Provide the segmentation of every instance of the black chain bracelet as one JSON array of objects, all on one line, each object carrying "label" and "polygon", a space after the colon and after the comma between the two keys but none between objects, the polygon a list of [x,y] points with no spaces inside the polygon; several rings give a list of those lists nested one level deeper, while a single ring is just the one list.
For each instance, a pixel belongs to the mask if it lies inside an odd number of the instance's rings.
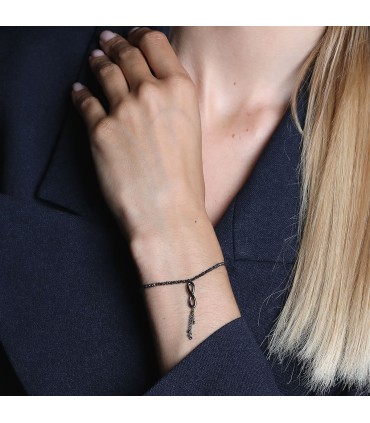
[{"label": "black chain bracelet", "polygon": [[189,295],[188,303],[191,310],[190,311],[188,323],[187,335],[190,340],[192,339],[192,325],[195,324],[194,312],[195,306],[196,308],[197,303],[195,295],[195,286],[193,282],[196,279],[215,269],[220,266],[225,265],[225,262],[219,262],[206,270],[197,275],[193,277],[188,279],[171,281],[160,282],[156,282],[143,285],[143,288],[149,288],[159,286],[176,284],[183,283],[187,283],[187,291]]}]

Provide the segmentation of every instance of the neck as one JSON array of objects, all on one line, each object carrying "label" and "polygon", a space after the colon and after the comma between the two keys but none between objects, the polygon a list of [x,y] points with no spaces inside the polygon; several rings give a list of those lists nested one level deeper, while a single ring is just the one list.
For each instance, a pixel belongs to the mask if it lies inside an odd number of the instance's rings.
[{"label": "neck", "polygon": [[323,34],[325,27],[281,27],[277,26],[267,27],[258,26],[236,27],[198,27],[191,26],[187,27],[170,27],[169,40],[180,61],[196,85],[202,119],[206,121],[212,121],[229,116],[240,115],[241,111],[248,111],[251,115],[256,111],[266,108],[280,109],[287,104],[295,82],[299,67]]}]

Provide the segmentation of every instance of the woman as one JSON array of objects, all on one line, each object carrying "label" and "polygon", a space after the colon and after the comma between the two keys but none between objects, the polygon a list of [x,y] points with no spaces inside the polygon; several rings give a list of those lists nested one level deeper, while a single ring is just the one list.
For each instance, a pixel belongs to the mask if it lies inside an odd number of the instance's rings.
[{"label": "woman", "polygon": [[[88,63],[104,93],[96,94],[79,82],[73,85],[72,99],[86,126],[98,182],[105,201],[121,231],[138,271],[143,299],[149,317],[159,372],[155,386],[142,393],[162,395],[179,394],[202,395],[365,394],[369,392],[370,349],[369,321],[370,289],[368,281],[369,249],[369,98],[370,36],[368,28],[338,27],[204,27],[171,27],[168,38],[161,32],[144,27],[132,31],[125,37],[111,31],[100,32],[100,49],[93,49]],[[299,175],[294,172],[300,147],[290,119],[293,115],[296,125],[304,124]],[[285,357],[294,360],[292,372],[284,372]],[[28,378],[29,393],[36,393],[40,386]],[[74,393],[76,385],[71,382],[58,391]],[[164,281],[179,281],[168,286],[150,285]],[[264,308],[265,302],[275,295],[273,307]],[[259,346],[270,335],[268,350]],[[40,193],[48,193],[44,178]],[[194,282],[188,279],[207,271]],[[252,328],[257,319],[262,328]],[[49,180],[57,172],[48,170]],[[289,386],[295,372],[294,389]],[[126,356],[135,361],[135,356],[126,352]],[[278,155],[285,152],[288,162]],[[296,216],[298,238],[294,232]]]}]

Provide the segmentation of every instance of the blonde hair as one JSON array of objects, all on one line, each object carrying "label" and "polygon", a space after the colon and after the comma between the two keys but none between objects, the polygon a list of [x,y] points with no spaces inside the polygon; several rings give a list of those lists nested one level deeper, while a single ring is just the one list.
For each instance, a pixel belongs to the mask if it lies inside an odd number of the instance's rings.
[{"label": "blonde hair", "polygon": [[[276,356],[280,361],[291,355],[299,359],[303,367],[306,387],[320,395],[340,381],[343,386],[370,393],[370,234],[369,221],[370,197],[370,27],[327,27],[323,35],[303,64],[291,100],[294,121],[302,136],[302,151],[299,169],[301,176],[301,202],[298,228],[299,248],[287,289],[287,299],[269,335],[268,357]],[[300,125],[297,113],[297,92],[308,71],[312,71],[309,86],[309,95],[304,129]]]}]

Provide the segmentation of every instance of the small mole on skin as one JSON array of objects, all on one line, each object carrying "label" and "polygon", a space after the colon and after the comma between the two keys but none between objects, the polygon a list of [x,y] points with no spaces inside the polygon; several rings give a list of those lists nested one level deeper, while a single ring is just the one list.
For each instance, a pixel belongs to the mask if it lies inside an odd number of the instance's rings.
[{"label": "small mole on skin", "polygon": [[196,223],[197,223],[196,219],[195,222]]},{"label": "small mole on skin", "polygon": [[250,130],[247,128],[246,131],[247,132]]},{"label": "small mole on skin", "polygon": [[233,83],[235,87],[236,83],[236,82]]},{"label": "small mole on skin", "polygon": [[235,136],[234,132],[232,135],[233,139]]}]

